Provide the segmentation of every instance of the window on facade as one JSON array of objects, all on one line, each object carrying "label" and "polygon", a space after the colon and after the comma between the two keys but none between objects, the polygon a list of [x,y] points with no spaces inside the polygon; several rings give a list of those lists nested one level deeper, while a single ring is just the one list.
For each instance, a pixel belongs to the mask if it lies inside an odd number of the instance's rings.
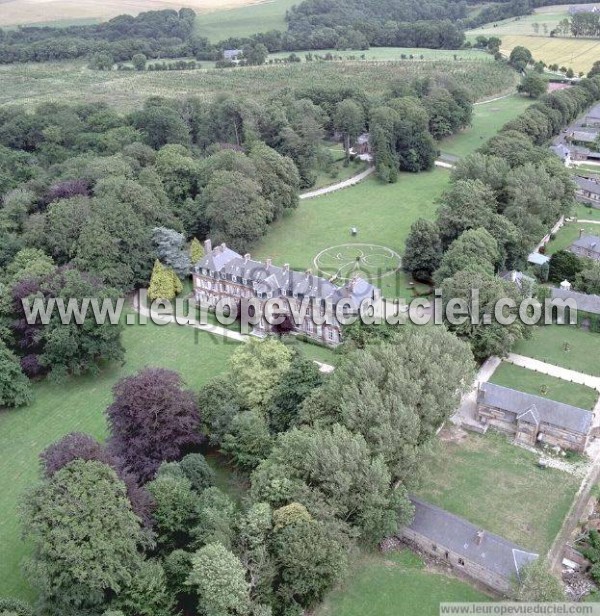
[{"label": "window on facade", "polygon": [[334,338],[334,334],[333,330],[328,330],[328,338],[329,340],[333,340]]},{"label": "window on facade", "polygon": [[460,566],[464,566],[465,564],[465,563],[464,559],[460,558],[458,559],[458,563]]}]

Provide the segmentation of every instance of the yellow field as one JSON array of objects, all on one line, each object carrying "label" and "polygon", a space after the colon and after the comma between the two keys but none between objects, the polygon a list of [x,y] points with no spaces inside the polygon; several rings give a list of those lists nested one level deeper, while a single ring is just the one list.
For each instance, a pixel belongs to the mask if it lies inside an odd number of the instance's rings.
[{"label": "yellow field", "polygon": [[536,9],[533,15],[508,19],[484,25],[476,29],[467,32],[469,40],[474,40],[477,35],[496,36],[502,39],[502,52],[508,55],[515,46],[524,46],[531,51],[535,60],[541,60],[548,64],[556,64],[572,69],[577,73],[581,71],[587,72],[595,61],[600,59],[600,41],[592,39],[556,38],[548,36],[549,32],[553,30],[560,21],[568,17],[568,5],[554,5]]},{"label": "yellow field", "polygon": [[105,20],[124,13],[135,15],[146,10],[174,9],[178,10],[183,6],[191,8],[200,13],[210,12],[272,2],[276,0],[106,0],[101,2],[97,0],[0,0],[0,26],[12,26],[22,24],[57,22],[74,22],[82,20],[97,21]]},{"label": "yellow field", "polygon": [[555,38],[536,36],[502,35],[502,52],[509,54],[512,49],[517,46],[524,46],[531,51],[535,60],[541,60],[548,64],[557,64],[571,68],[577,73],[581,71],[585,72],[589,71],[595,61],[600,60],[600,41],[591,39]]}]

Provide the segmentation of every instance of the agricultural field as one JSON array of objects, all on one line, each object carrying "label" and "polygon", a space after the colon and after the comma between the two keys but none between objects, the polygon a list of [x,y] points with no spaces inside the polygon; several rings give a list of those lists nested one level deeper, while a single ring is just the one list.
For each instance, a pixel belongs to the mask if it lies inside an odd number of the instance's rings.
[{"label": "agricultural field", "polygon": [[[558,251],[567,249],[579,236],[582,229],[585,235],[595,235],[600,236],[600,225],[596,224],[586,223],[572,222],[564,225],[558,232],[555,238],[550,241],[546,248],[546,254],[551,255]],[[589,220],[595,220],[594,214],[592,214]]]},{"label": "agricultural field", "polygon": [[[426,61],[481,61],[488,62],[493,61],[493,56],[481,50],[476,49],[454,50],[446,50],[415,48],[383,47],[374,47],[364,51],[342,51],[331,49],[312,52],[313,57],[318,56],[322,57],[331,54],[337,59],[341,58],[347,60],[390,61],[410,60],[415,62]],[[269,55],[269,60],[285,59],[290,56],[290,52],[277,52]],[[306,63],[308,52],[295,52],[302,62]]]},{"label": "agricultural field", "polygon": [[482,103],[474,106],[473,118],[471,127],[457,134],[445,139],[441,144],[442,153],[460,157],[466,156],[472,153],[498,132],[502,126],[522,113],[526,108],[532,104],[532,100],[515,94],[504,98]]},{"label": "agricultural field", "polygon": [[454,62],[437,61],[417,62],[409,60],[389,63],[347,62],[325,62],[288,65],[267,65],[259,67],[240,67],[235,69],[146,72],[93,71],[87,68],[85,62],[69,62],[0,66],[0,81],[4,85],[0,94],[0,104],[19,103],[32,106],[44,102],[54,101],[68,103],[104,101],[126,112],[139,107],[150,95],[182,99],[193,96],[208,100],[225,93],[240,95],[255,99],[270,96],[285,88],[301,89],[314,85],[327,85],[334,86],[351,83],[375,96],[382,93],[398,80],[428,76],[450,76],[471,91],[475,99],[483,99],[505,91],[514,84],[514,71],[501,63],[476,61]]},{"label": "agricultural field", "polygon": [[580,480],[572,475],[553,469],[540,469],[537,464],[538,456],[514,445],[504,437],[496,434],[478,435],[462,432],[458,435],[444,436],[434,443],[429,459],[424,466],[427,470],[418,493],[420,497],[466,519],[482,528],[500,535],[528,549],[543,554],[547,553],[562,524],[579,487]]},{"label": "agricultural field", "polygon": [[521,341],[513,348],[513,352],[545,362],[594,376],[600,376],[600,365],[597,360],[600,349],[600,335],[571,326],[561,325],[549,325],[535,328],[531,339]]},{"label": "agricultural field", "polygon": [[[52,25],[56,26],[89,23],[107,20],[123,13],[135,15],[143,11],[169,9],[179,10],[183,5],[193,9],[199,14],[227,10],[240,9],[254,5],[266,4],[273,12],[279,11],[284,15],[289,0],[184,0],[130,0],[125,3],[119,0],[110,0],[103,2],[92,0],[3,0],[0,15],[0,26],[31,25]],[[277,5],[282,5],[282,10],[270,8]],[[225,22],[226,18],[220,17],[221,21]]]},{"label": "agricultural field", "polygon": [[495,384],[514,389],[530,394],[547,398],[559,402],[592,411],[598,399],[598,392],[590,387],[567,381],[505,362],[503,362],[489,381]]},{"label": "agricultural field", "polygon": [[[308,268],[315,268],[314,259],[320,252],[331,247],[349,244],[366,243],[389,248],[401,254],[412,223],[419,217],[433,219],[437,207],[435,202],[448,184],[449,174],[447,170],[436,169],[432,171],[415,174],[401,173],[398,183],[391,185],[382,183],[373,177],[354,187],[311,200],[302,201],[297,210],[272,225],[266,237],[261,240],[254,250],[255,256],[263,259],[269,257],[277,264],[289,263],[291,268],[302,271]],[[385,297],[411,297],[411,292],[407,278],[401,272],[398,278],[391,276],[381,279],[381,287]],[[352,238],[349,230],[356,226],[358,235]]]},{"label": "agricultural field", "polygon": [[344,583],[330,592],[316,612],[314,616],[363,616],[367,614],[377,614],[377,616],[395,616],[399,614],[419,614],[419,616],[438,616],[440,602],[480,602],[490,600],[487,596],[462,581],[433,571],[427,567],[420,557],[407,550],[382,554],[360,554],[351,565]]},{"label": "agricultural field", "polygon": [[556,63],[560,66],[570,67],[577,73],[581,71],[587,72],[598,58],[600,50],[600,41],[593,39],[560,38],[550,37],[549,33],[562,20],[568,17],[567,7],[563,5],[538,8],[533,15],[514,18],[488,24],[481,27],[467,32],[468,39],[473,41],[479,35],[499,37],[502,41],[501,51],[508,55],[515,46],[524,46],[530,50],[536,60],[541,60],[548,64]]},{"label": "agricultural field", "polygon": [[[112,365],[96,377],[74,378],[62,383],[43,382],[35,385],[35,400],[30,406],[14,410],[3,410],[0,414],[0,446],[4,453],[0,465],[0,544],[3,548],[0,563],[0,596],[17,596],[30,599],[33,595],[21,575],[20,564],[28,549],[20,540],[18,506],[24,492],[37,482],[39,469],[38,455],[48,445],[68,433],[78,431],[87,432],[100,439],[104,439],[106,432],[104,410],[111,401],[111,389],[116,381],[147,366],[159,366],[179,371],[190,388],[197,390],[211,378],[224,372],[229,358],[238,345],[223,338],[172,325],[160,326],[149,324],[142,326],[125,326],[123,341],[126,351],[126,361],[122,366]],[[216,470],[219,485],[234,494],[241,491],[240,483],[230,471],[221,464],[222,458],[213,454],[208,459]],[[312,359],[333,362],[333,351],[294,340],[294,344]]]},{"label": "agricultural field", "polygon": [[227,9],[227,3],[223,1],[223,10],[216,11],[198,15],[196,21],[196,33],[200,36],[206,37],[212,42],[217,42],[232,37],[242,37],[249,36],[258,32],[265,32],[271,30],[279,30],[284,31],[288,28],[285,19],[286,11],[299,2],[296,0],[270,0],[256,1],[252,2],[238,2],[236,6]]}]

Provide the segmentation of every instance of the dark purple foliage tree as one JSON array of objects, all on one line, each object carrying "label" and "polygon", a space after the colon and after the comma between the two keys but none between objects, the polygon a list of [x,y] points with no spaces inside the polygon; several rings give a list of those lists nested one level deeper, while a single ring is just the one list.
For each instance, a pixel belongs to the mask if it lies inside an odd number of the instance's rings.
[{"label": "dark purple foliage tree", "polygon": [[145,488],[138,485],[134,475],[125,471],[119,461],[102,445],[90,435],[83,433],[72,433],[65,436],[45,449],[40,455],[44,477],[49,479],[57,472],[74,460],[78,459],[86,461],[95,460],[113,468],[126,486],[128,497],[131,503],[133,512],[140,518],[144,527],[149,528],[153,525],[152,513],[155,506],[154,498]]},{"label": "dark purple foliage tree", "polygon": [[114,402],[107,410],[110,431],[109,448],[112,454],[121,460],[124,468],[135,475],[141,484],[153,478],[162,461],[174,461],[180,459],[189,448],[199,445],[202,439],[200,432],[200,416],[193,392],[183,389],[182,379],[176,372],[157,368],[146,368],[136,375],[122,379],[114,387]]},{"label": "dark purple foliage tree", "polygon": [[20,361],[21,368],[28,378],[33,379],[39,377],[43,375],[47,372],[47,368],[40,363],[38,355],[34,354],[29,354],[22,357]]},{"label": "dark purple foliage tree", "polygon": [[68,199],[77,196],[89,196],[90,192],[88,182],[83,179],[75,179],[73,180],[66,180],[58,182],[50,187],[44,199],[47,203],[62,199]]}]

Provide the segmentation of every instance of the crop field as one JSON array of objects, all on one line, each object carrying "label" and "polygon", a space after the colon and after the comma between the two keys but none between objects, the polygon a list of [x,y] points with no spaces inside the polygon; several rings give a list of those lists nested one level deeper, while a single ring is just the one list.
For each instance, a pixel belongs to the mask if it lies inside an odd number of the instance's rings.
[{"label": "crop field", "polygon": [[503,362],[491,378],[492,383],[546,398],[592,411],[598,399],[598,392],[589,387],[547,375],[509,363]]},{"label": "crop field", "polygon": [[[392,185],[383,183],[375,178],[370,178],[357,186],[314,199],[301,202],[297,210],[271,226],[269,233],[260,242],[253,251],[259,258],[271,257],[276,264],[289,263],[291,268],[302,271],[311,268],[315,269],[314,259],[322,250],[346,244],[371,244],[391,249],[401,255],[412,223],[419,217],[433,219],[437,207],[435,202],[449,183],[449,174],[446,170],[436,169],[434,171],[415,174],[401,173],[398,183]],[[376,283],[381,285],[384,297],[411,297],[407,279],[401,271],[398,277],[389,276]],[[350,232],[351,227],[357,227],[358,233],[354,238]]]},{"label": "crop field", "polygon": [[577,73],[581,71],[587,72],[598,58],[600,51],[600,40],[594,39],[551,37],[548,35],[560,21],[568,17],[567,8],[564,4],[537,9],[533,15],[519,17],[491,23],[467,32],[468,40],[474,40],[477,35],[492,36],[498,36],[502,41],[501,51],[508,55],[515,46],[524,46],[532,52],[534,59],[543,61],[547,64],[557,64],[571,68]]},{"label": "crop field", "polygon": [[[294,5],[299,3],[299,0],[266,0],[255,2],[238,2],[235,7],[199,15],[196,20],[196,34],[206,37],[212,42],[216,42],[232,37],[242,37],[249,36],[258,32],[264,32],[275,29],[284,31],[288,28],[285,19],[286,11]],[[222,6],[227,7],[225,1]]]},{"label": "crop field", "polygon": [[544,554],[548,551],[561,526],[579,487],[580,480],[572,475],[555,469],[540,469],[537,464],[538,458],[536,454],[515,446],[503,436],[492,434],[482,436],[469,433],[458,439],[442,438],[435,443],[425,465],[427,470],[421,487],[417,492],[421,498],[467,519],[472,523],[506,538],[528,549]]},{"label": "crop field", "polygon": [[489,601],[488,597],[465,582],[431,570],[417,555],[407,550],[397,552],[360,554],[351,565],[344,581],[327,595],[323,603],[315,612],[315,616],[363,616],[367,614],[376,614],[380,616],[415,615],[424,616],[438,616],[440,602],[476,602]]},{"label": "crop field", "polygon": [[[330,54],[337,58],[342,58],[348,60],[389,61],[411,60],[415,62],[440,60],[457,62],[468,61],[481,61],[488,62],[493,61],[493,56],[481,50],[476,49],[454,50],[445,50],[418,48],[380,47],[374,47],[364,51],[342,51],[331,49],[312,52],[312,56],[318,56],[322,57]],[[289,56],[291,52],[279,52],[270,54],[269,59],[283,59]],[[295,52],[302,61],[306,61],[308,52]]]},{"label": "crop field", "polygon": [[485,98],[504,91],[514,83],[514,72],[503,64],[477,61],[454,62],[436,61],[422,62],[406,61],[377,63],[365,62],[326,62],[285,65],[267,65],[260,67],[241,67],[232,69],[147,72],[92,71],[82,63],[52,63],[0,66],[0,82],[3,86],[0,95],[0,104],[19,103],[30,105],[51,101],[70,102],[91,102],[104,101],[126,111],[138,108],[148,96],[160,96],[182,99],[194,96],[210,101],[219,94],[230,93],[256,99],[273,95],[284,88],[304,89],[312,85],[334,86],[351,83],[373,95],[380,94],[399,80],[430,75],[441,80],[448,76],[471,91],[476,99]]},{"label": "crop field", "polygon": [[[141,12],[151,10],[172,9],[179,10],[183,5],[193,9],[198,13],[205,13],[230,9],[237,9],[257,4],[275,5],[279,4],[286,5],[287,0],[108,0],[101,2],[94,0],[3,0],[0,12],[0,26],[39,24],[50,25],[70,25],[77,22],[91,23],[108,19],[124,13],[135,15]],[[281,11],[285,16],[285,7]]]}]

